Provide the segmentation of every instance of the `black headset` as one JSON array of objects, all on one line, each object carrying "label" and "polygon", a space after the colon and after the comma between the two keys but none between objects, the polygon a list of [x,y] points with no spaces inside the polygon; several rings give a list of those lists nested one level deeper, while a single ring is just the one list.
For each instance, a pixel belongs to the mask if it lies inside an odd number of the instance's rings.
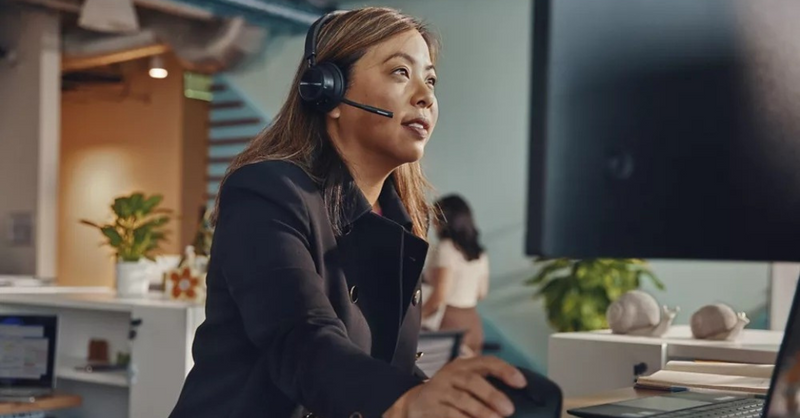
[{"label": "black headset", "polygon": [[311,25],[306,36],[304,60],[308,66],[301,77],[299,88],[299,94],[302,100],[319,112],[326,113],[342,103],[373,113],[387,117],[392,118],[393,112],[354,102],[343,97],[348,87],[340,67],[331,62],[316,63],[316,43],[321,29],[324,24],[337,15],[344,13],[343,11],[336,11],[325,14]]}]

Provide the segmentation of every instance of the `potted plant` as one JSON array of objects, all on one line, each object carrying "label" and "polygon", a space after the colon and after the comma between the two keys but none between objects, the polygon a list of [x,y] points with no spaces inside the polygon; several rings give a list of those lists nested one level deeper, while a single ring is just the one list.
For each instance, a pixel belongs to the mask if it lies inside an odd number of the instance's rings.
[{"label": "potted plant", "polygon": [[115,218],[112,223],[102,225],[86,220],[79,222],[99,229],[106,241],[103,243],[113,248],[116,261],[115,269],[117,293],[119,297],[134,297],[146,295],[149,288],[149,279],[148,275],[151,265],[142,261],[146,259],[153,261],[156,252],[159,248],[160,243],[166,239],[167,232],[163,226],[169,222],[171,210],[158,207],[164,196],[158,195],[147,197],[138,192],[130,195],[116,198],[111,206]]},{"label": "potted plant", "polygon": [[664,286],[651,270],[647,262],[639,259],[607,259],[603,258],[585,259],[576,259],[559,258],[555,259],[538,259],[535,263],[539,268],[538,272],[525,283],[537,288],[534,299],[544,299],[544,305],[550,325],[559,332],[587,331],[607,328],[606,312],[610,304],[624,293],[639,288],[643,277],[649,278],[658,289],[663,290]]}]

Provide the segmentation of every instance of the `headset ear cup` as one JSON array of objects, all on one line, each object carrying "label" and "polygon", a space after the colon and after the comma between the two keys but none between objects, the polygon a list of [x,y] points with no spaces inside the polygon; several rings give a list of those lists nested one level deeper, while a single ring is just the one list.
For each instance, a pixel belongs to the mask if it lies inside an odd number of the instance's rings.
[{"label": "headset ear cup", "polygon": [[306,69],[301,78],[299,88],[299,95],[303,101],[313,105],[323,98],[324,84],[323,75],[317,66]]},{"label": "headset ear cup", "polygon": [[324,89],[322,93],[324,97],[324,102],[317,106],[321,112],[326,113],[332,110],[340,104],[346,90],[346,84],[342,73],[338,66],[329,62],[325,62],[316,66],[322,74]]},{"label": "headset ear cup", "polygon": [[344,96],[346,88],[344,78],[341,71],[335,64],[329,63],[321,63],[306,70],[301,78],[299,89],[299,94],[303,101],[310,104],[317,110],[321,112],[326,113],[338,106]]}]

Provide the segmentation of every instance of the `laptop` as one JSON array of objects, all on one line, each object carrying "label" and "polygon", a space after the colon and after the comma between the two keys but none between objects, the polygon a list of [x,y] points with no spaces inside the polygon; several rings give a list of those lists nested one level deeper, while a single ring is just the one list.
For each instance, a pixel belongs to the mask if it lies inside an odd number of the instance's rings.
[{"label": "laptop", "polygon": [[36,398],[52,395],[55,388],[55,361],[57,326],[57,317],[53,315],[0,315],[0,401],[33,402]]},{"label": "laptop", "polygon": [[800,285],[796,290],[769,388],[766,395],[747,395],[712,391],[695,391],[666,392],[664,394],[568,410],[569,414],[583,418],[653,418],[694,417],[719,418],[725,417],[746,418],[759,418],[800,417],[800,328]]}]

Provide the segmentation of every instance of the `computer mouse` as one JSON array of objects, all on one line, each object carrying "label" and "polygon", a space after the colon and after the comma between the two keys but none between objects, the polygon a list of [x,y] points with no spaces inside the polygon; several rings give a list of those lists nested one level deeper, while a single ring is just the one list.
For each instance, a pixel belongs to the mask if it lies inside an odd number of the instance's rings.
[{"label": "computer mouse", "polygon": [[511,418],[560,418],[562,407],[563,395],[560,387],[544,376],[522,367],[517,367],[527,380],[526,388],[519,389],[509,386],[497,378],[490,376],[487,379],[492,385],[509,397],[514,405],[515,412]]}]

